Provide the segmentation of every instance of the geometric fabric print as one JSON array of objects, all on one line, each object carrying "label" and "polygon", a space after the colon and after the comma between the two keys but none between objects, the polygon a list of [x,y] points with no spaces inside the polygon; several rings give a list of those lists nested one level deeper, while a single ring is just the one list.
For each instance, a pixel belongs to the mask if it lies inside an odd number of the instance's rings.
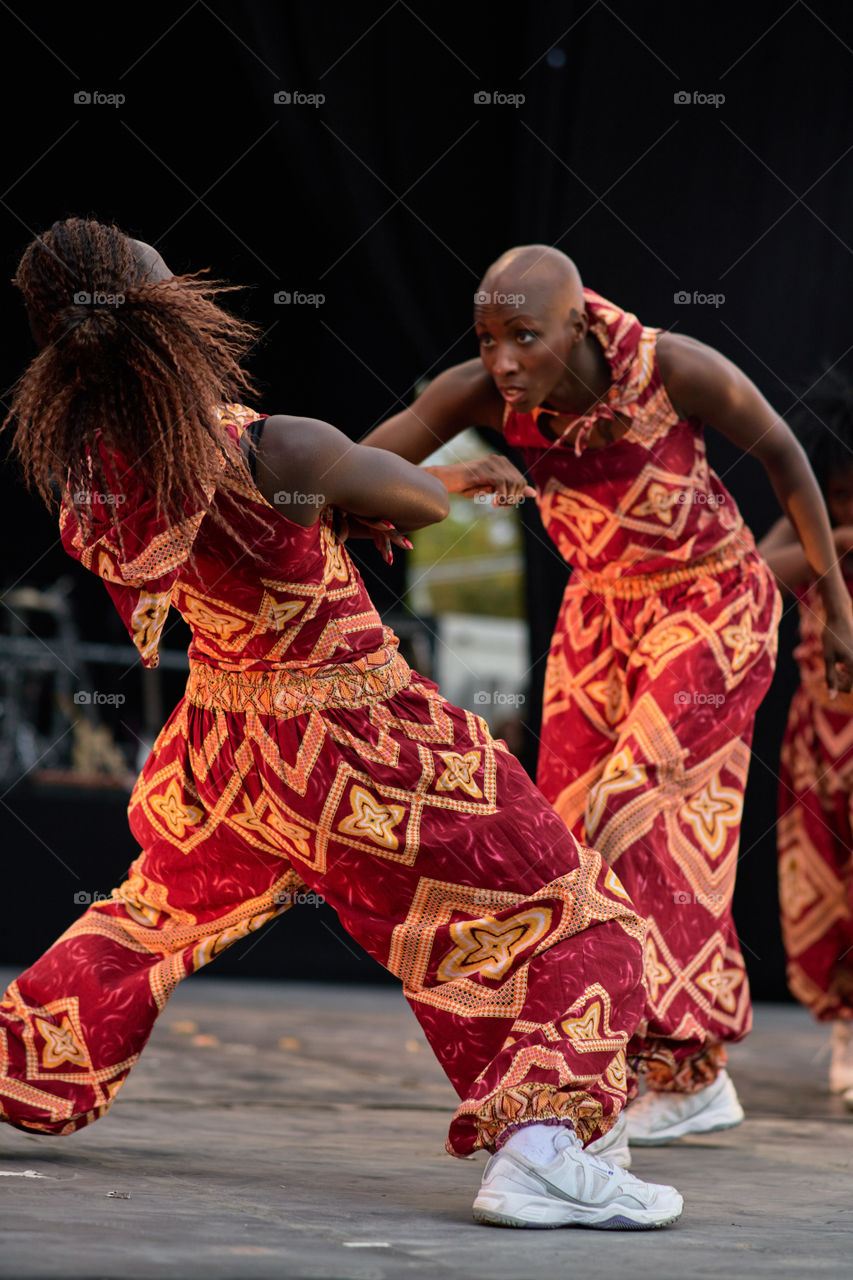
[{"label": "geometric fabric print", "polygon": [[445,765],[445,770],[435,781],[436,790],[451,791],[458,787],[475,798],[481,799],[483,794],[472,775],[480,768],[481,756],[480,751],[470,751],[464,754],[453,752],[438,752]]},{"label": "geometric fabric print", "polygon": [[714,775],[700,792],[694,795],[682,806],[681,816],[692,828],[697,839],[708,854],[713,857],[718,857],[724,849],[728,830],[738,827],[742,819],[743,795],[741,790],[723,787],[718,773]]},{"label": "geometric fabric print", "polygon": [[744,664],[757,652],[761,649],[764,642],[764,637],[756,635],[753,629],[751,613],[747,608],[738,622],[723,628],[720,634],[726,646],[734,650],[731,662],[733,672],[739,671]]},{"label": "geometric fabric print", "polygon": [[197,825],[203,817],[203,811],[194,805],[184,803],[182,788],[177,778],[173,776],[164,793],[149,796],[149,804],[166,825],[171,833],[179,840],[183,839],[186,833],[187,827]]},{"label": "geometric fabric print", "polygon": [[231,641],[234,633],[243,629],[247,623],[246,619],[220,613],[211,608],[210,605],[189,594],[183,587],[184,606],[182,610],[183,616],[190,626],[205,632],[212,632],[219,642],[227,644]]},{"label": "geometric fabric print", "polygon": [[287,853],[295,852],[296,856],[306,861],[311,861],[311,849],[309,843],[311,832],[303,826],[286,819],[275,809],[269,796],[262,794],[255,806],[246,795],[242,797],[244,808],[242,813],[232,813],[228,816],[238,827],[261,837],[268,847],[275,848],[284,840]]},{"label": "geometric fabric print", "polygon": [[662,962],[656,949],[654,940],[650,934],[647,939],[644,967],[644,976],[649,992],[649,998],[653,1004],[658,1004],[658,993],[661,986],[669,983],[673,975]]},{"label": "geometric fabric print", "polygon": [[57,1026],[41,1018],[34,1018],[35,1024],[44,1041],[41,1051],[41,1063],[44,1068],[53,1069],[67,1063],[86,1068],[90,1066],[89,1056],[79,1040],[67,1015],[62,1017],[61,1024]]},{"label": "geometric fabric print", "polygon": [[614,664],[610,667],[606,679],[585,684],[585,693],[599,703],[603,704],[605,716],[610,726],[619,723],[625,716],[629,708],[625,677],[619,666]]},{"label": "geometric fabric print", "polygon": [[735,968],[725,968],[722,952],[716,952],[711,962],[710,969],[695,979],[696,983],[705,991],[714,1003],[718,1003],[729,1014],[734,1013],[737,1003],[736,989],[742,982],[745,976],[743,970]]},{"label": "geometric fabric print", "polygon": [[405,814],[404,806],[392,804],[383,804],[363,788],[356,785],[351,790],[350,797],[352,808],[350,814],[338,823],[338,830],[346,834],[367,839],[387,849],[397,850],[400,842],[391,829],[402,820]]},{"label": "geometric fabric print", "polygon": [[660,482],[654,481],[647,487],[645,500],[631,508],[630,514],[635,517],[650,516],[655,516],[664,524],[671,525],[673,520],[672,511],[673,507],[683,506],[687,495],[683,489],[668,490]]},{"label": "geometric fabric print", "polygon": [[518,953],[536,944],[547,932],[551,925],[552,909],[544,905],[500,921],[490,917],[451,924],[448,931],[456,945],[438,965],[438,979],[447,982],[481,973],[486,978],[498,980],[511,968]]},{"label": "geometric fabric print", "polygon": [[595,834],[601,821],[610,798],[617,794],[635,789],[646,784],[647,776],[644,766],[635,764],[633,754],[628,746],[609,758],[598,782],[590,791],[587,804],[586,825],[587,837],[591,843],[595,844]]},{"label": "geometric fabric print", "polygon": [[610,1015],[610,996],[596,983],[601,996],[589,1005],[583,1013],[577,1016],[564,1018],[559,1024],[561,1030],[567,1035],[578,1052],[587,1053],[605,1050],[615,1053],[625,1045],[624,1036],[614,1035],[609,1025]]}]

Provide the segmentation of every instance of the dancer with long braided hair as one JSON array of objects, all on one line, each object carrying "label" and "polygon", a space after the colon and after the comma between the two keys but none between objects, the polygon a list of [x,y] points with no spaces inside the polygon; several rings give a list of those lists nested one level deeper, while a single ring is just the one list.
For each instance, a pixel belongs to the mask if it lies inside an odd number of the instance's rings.
[{"label": "dancer with long braided hair", "polygon": [[153,667],[170,604],[192,627],[187,693],[165,725],[133,790],[128,817],[142,851],[108,901],[95,903],[8,990],[0,1008],[0,1105],[3,1119],[24,1130],[67,1135],[99,1117],[109,1108],[177,982],[279,914],[305,884],[328,900],[354,938],[402,980],[414,1013],[461,1099],[447,1138],[452,1155],[494,1150],[475,1203],[477,1220],[516,1226],[652,1227],[677,1219],[682,1199],[673,1188],[642,1183],[618,1166],[627,1154],[615,1123],[625,1100],[625,1048],[643,1008],[642,924],[615,875],[595,852],[579,845],[480,718],[450,705],[405,663],[334,531],[334,508],[370,533],[393,521],[392,540],[446,515],[447,493],[440,481],[392,454],[356,446],[325,422],[260,415],[234,401],[252,389],[240,363],[253,331],[215,303],[221,286],[195,276],[173,276],[155,251],[103,224],[71,218],[30,244],[16,274],[40,351],[18,384],[10,419],[25,474],[49,503],[61,491],[61,532],[65,550],[103,579],[145,665]]}]

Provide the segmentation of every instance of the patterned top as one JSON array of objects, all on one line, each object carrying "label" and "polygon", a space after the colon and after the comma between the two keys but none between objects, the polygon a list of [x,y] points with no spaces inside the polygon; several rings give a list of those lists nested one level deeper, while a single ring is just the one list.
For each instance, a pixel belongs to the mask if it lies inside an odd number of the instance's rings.
[{"label": "patterned top", "polygon": [[[655,355],[659,330],[642,326],[637,318],[585,288],[591,331],[601,343],[611,371],[612,384],[607,394],[587,415],[572,418],[564,435],[581,423],[574,446],[543,433],[538,424],[540,415],[555,412],[541,407],[522,415],[507,407],[503,430],[508,443],[520,451],[538,491],[537,500],[545,527],[565,559],[578,569],[613,579],[681,568],[727,550],[752,548],[753,543],[733,499],[707,462],[702,423],[695,419],[679,420],[667,394]],[[629,431],[616,442],[594,450],[585,446],[597,420],[618,418],[629,418]]]},{"label": "patterned top", "polygon": [[[332,535],[330,512],[324,512],[317,524],[307,527],[296,524],[272,507],[254,486],[245,464],[221,457],[221,466],[232,487],[210,491],[179,525],[169,525],[155,513],[154,504],[123,465],[119,484],[116,465],[102,450],[110,492],[91,494],[92,532],[86,537],[73,507],[64,500],[60,514],[60,531],[65,551],[102,578],[146,666],[157,666],[159,644],[170,606],[174,604],[193,631],[189,659],[228,669],[245,671],[353,662],[377,650],[389,637],[348,554]],[[234,442],[259,415],[245,406],[228,404],[217,412]],[[206,515],[214,504],[254,550],[253,558]],[[107,512],[109,504],[120,506],[124,554]]]}]

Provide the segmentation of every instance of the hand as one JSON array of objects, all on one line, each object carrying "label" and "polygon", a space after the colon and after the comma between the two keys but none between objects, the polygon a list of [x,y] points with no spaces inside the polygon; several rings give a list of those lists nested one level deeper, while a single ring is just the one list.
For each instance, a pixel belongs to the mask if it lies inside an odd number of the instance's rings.
[{"label": "hand", "polygon": [[853,612],[848,608],[844,613],[828,618],[823,631],[823,649],[825,662],[826,678],[830,698],[834,698],[839,691],[845,693],[850,692],[853,685]]},{"label": "hand", "polygon": [[449,492],[472,498],[482,494],[493,494],[493,505],[517,505],[526,498],[536,496],[536,490],[528,484],[524,476],[505,456],[498,454],[474,460],[449,465],[423,468],[442,481]]},{"label": "hand", "polygon": [[385,561],[390,565],[394,562],[392,544],[410,550],[414,547],[409,539],[398,531],[390,521],[356,516],[335,507],[333,514],[333,530],[336,541],[342,545],[349,538],[371,538]]}]

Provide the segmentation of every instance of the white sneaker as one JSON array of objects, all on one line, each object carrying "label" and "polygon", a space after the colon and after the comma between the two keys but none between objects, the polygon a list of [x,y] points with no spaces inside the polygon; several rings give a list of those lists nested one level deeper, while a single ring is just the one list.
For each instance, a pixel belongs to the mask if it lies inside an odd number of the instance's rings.
[{"label": "white sneaker", "polygon": [[710,1133],[734,1127],[743,1121],[744,1115],[733,1084],[727,1072],[723,1069],[712,1083],[701,1090],[690,1094],[650,1091],[626,1109],[627,1136],[632,1145],[643,1146],[665,1145],[685,1136]]},{"label": "white sneaker", "polygon": [[851,1037],[851,1023],[846,1020],[836,1020],[832,1026],[831,1050],[832,1054],[830,1063],[829,1074],[830,1092],[835,1093],[843,1093],[853,1088],[853,1037]]},{"label": "white sneaker", "polygon": [[609,1230],[641,1230],[665,1226],[677,1220],[684,1209],[682,1197],[672,1186],[644,1183],[636,1177],[585,1153],[572,1129],[559,1128],[554,1139],[555,1158],[548,1164],[537,1164],[507,1144],[488,1161],[473,1208],[475,1222],[511,1227],[540,1228],[579,1226]]},{"label": "white sneaker", "polygon": [[618,1119],[606,1135],[585,1147],[586,1154],[619,1166],[625,1169],[629,1168],[631,1164],[631,1154],[629,1149],[626,1113],[623,1109]]}]

